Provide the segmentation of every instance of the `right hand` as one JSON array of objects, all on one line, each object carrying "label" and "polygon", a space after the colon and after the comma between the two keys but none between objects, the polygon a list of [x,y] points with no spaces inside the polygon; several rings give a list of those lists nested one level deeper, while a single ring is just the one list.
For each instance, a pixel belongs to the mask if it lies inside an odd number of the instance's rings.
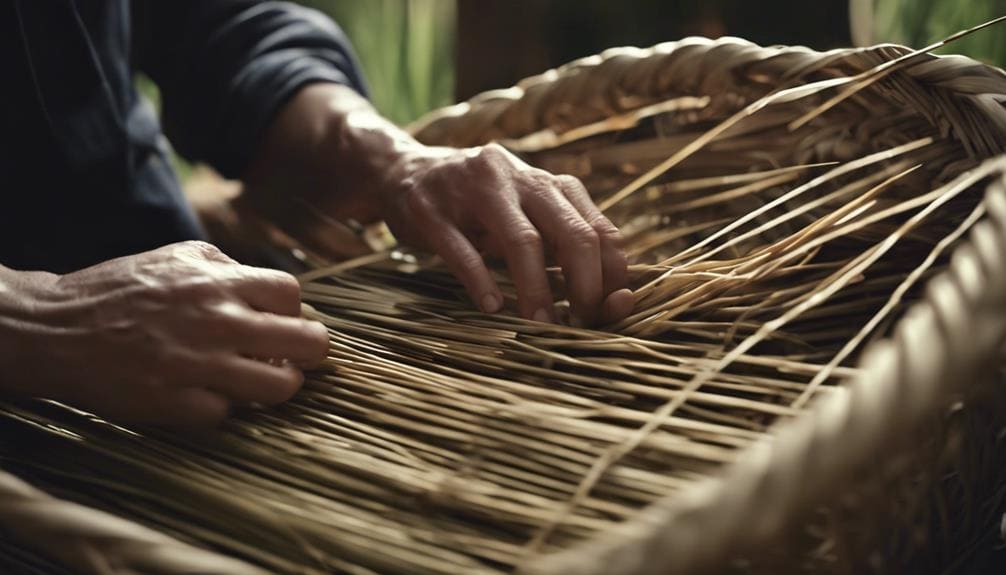
[{"label": "right hand", "polygon": [[252,403],[275,404],[289,399],[303,383],[301,368],[315,366],[326,357],[329,333],[321,323],[300,319],[299,285],[293,277],[283,272],[240,265],[207,243],[183,242],[133,256],[116,259],[67,275],[31,274],[31,281],[21,281],[20,313],[0,327],[15,329],[11,338],[18,353],[13,368],[0,373],[0,386],[17,394],[57,399],[112,419],[172,426],[199,426],[215,424],[227,415],[232,404]]}]

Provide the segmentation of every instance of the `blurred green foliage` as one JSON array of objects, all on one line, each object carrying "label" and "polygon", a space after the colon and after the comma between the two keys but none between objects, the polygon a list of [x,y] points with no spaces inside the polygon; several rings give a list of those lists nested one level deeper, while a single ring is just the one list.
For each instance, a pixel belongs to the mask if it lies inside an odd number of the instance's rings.
[{"label": "blurred green foliage", "polygon": [[[894,42],[916,47],[922,47],[946,37],[956,32],[1006,14],[1006,0],[873,0],[874,31],[873,40],[879,42]],[[984,30],[958,41],[945,48],[940,52],[963,54],[1000,66],[1006,66],[1006,24]]]},{"label": "blurred green foliage", "polygon": [[[147,98],[159,113],[161,109],[161,100],[159,88],[146,74],[137,74],[135,78],[135,84],[141,95]],[[192,165],[175,153],[171,153],[171,161],[176,173],[181,181],[185,181],[190,175],[192,171]]]},{"label": "blurred green foliage", "polygon": [[303,4],[325,12],[342,27],[353,43],[368,80],[374,105],[385,116],[401,124],[414,120],[426,112],[453,102],[455,70],[454,61],[456,8],[454,0],[298,0]]}]

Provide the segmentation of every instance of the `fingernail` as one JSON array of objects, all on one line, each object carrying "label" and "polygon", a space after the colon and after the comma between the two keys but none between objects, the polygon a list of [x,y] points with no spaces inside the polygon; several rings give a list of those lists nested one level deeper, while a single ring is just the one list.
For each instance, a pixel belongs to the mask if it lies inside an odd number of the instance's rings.
[{"label": "fingernail", "polygon": [[501,301],[495,294],[487,293],[482,298],[481,302],[482,310],[486,313],[495,313],[501,308]]},{"label": "fingernail", "polygon": [[545,323],[551,323],[551,315],[546,308],[542,308],[533,313],[532,319],[535,321]]},{"label": "fingernail", "polygon": [[605,323],[621,321],[627,314],[631,314],[635,305],[635,295],[631,290],[623,288],[609,295],[604,302],[603,314]]}]

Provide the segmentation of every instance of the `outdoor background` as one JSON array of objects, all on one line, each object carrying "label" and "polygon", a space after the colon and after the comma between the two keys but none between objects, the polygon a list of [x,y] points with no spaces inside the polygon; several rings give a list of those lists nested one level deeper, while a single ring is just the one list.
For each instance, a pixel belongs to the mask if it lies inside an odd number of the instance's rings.
[{"label": "outdoor background", "polygon": [[[403,0],[298,0],[331,16],[350,36],[366,74],[375,106],[386,116],[403,125],[436,108],[469,98],[484,90],[511,86],[518,80],[580,57],[594,54],[613,46],[647,46],[692,35],[714,37],[734,35],[762,44],[805,45],[819,50],[889,41],[919,47],[1006,13],[1006,0],[703,0]],[[961,53],[1001,66],[1006,65],[1006,25],[980,32],[947,48],[943,52]],[[141,77],[141,89],[157,103],[157,87]],[[188,181],[193,170],[183,160],[175,162],[183,179]],[[196,174],[216,180],[206,169]]]},{"label": "outdoor background", "polygon": [[[1006,0],[851,0],[703,0],[419,0],[312,0],[301,2],[330,14],[352,38],[370,81],[376,106],[392,119],[405,124],[433,108],[464,99],[484,90],[509,86],[520,78],[615,45],[645,46],[696,34],[712,37],[735,35],[763,44],[801,44],[822,50],[857,43],[898,42],[918,48],[959,30],[1006,13]],[[1006,64],[1006,27],[989,30],[955,44],[948,51],[962,53],[1001,65]],[[850,12],[855,18],[855,35],[850,25]]]}]

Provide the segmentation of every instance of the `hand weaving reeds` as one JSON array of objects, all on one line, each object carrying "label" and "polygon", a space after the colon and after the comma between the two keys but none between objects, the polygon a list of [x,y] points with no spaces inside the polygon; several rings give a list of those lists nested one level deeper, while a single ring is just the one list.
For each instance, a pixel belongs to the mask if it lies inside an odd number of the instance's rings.
[{"label": "hand weaving reeds", "polygon": [[[638,305],[631,318],[600,331],[474,312],[461,288],[437,262],[393,252],[304,275],[305,312],[330,327],[330,358],[293,401],[269,411],[247,411],[208,437],[124,429],[53,403],[11,404],[0,408],[3,438],[0,466],[48,492],[143,524],[174,538],[143,544],[88,534],[87,522],[24,526],[7,507],[33,505],[0,489],[0,561],[27,567],[40,560],[17,550],[16,538],[72,565],[71,572],[142,565],[145,572],[185,573],[186,542],[235,557],[273,573],[573,573],[799,572],[854,573],[947,567],[973,547],[998,518],[985,501],[1004,480],[995,470],[994,431],[1006,418],[1003,398],[981,395],[1006,331],[1006,162],[981,163],[1006,149],[1006,73],[960,57],[935,57],[894,46],[820,53],[800,48],[763,48],[735,39],[689,39],[648,50],[616,49],[434,115],[414,130],[428,143],[462,145],[502,141],[540,167],[579,176],[627,236]],[[256,572],[221,563],[213,573]],[[944,418],[952,394],[963,403]],[[152,560],[160,551],[182,563]]]}]

